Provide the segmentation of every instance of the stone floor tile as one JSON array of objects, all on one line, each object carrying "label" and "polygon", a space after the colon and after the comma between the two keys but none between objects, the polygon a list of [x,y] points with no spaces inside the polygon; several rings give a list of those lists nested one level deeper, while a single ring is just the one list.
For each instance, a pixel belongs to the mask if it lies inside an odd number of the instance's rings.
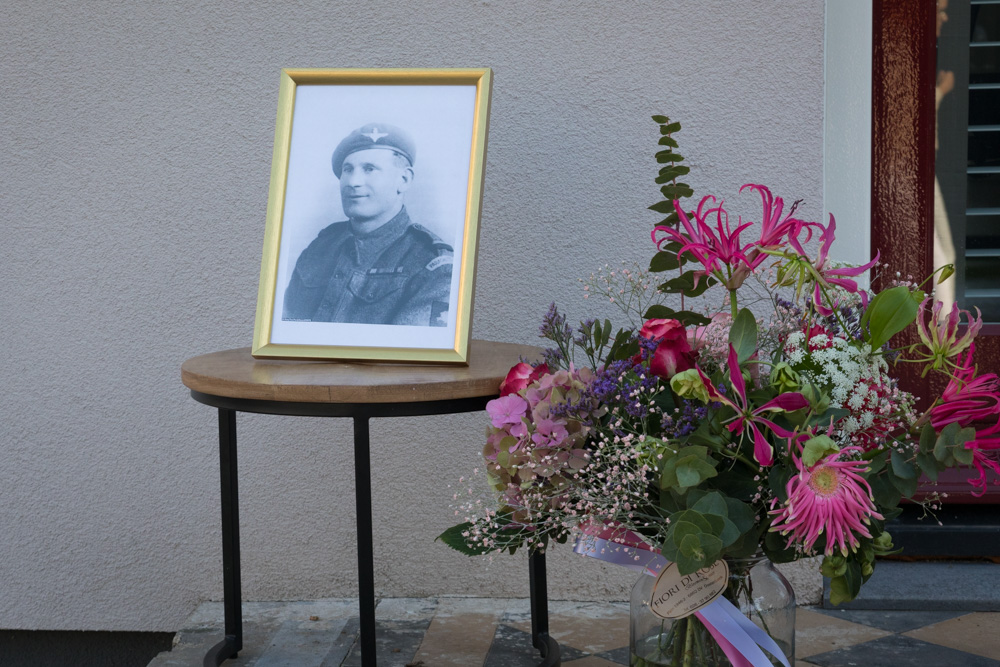
[{"label": "stone floor tile", "polygon": [[889,635],[886,631],[861,625],[825,615],[800,607],[796,612],[796,656],[800,658],[809,658],[813,655],[851,646]]},{"label": "stone floor tile", "polygon": [[270,645],[256,662],[254,667],[320,667],[331,650],[335,640],[347,624],[348,619],[321,620],[316,616],[312,616],[313,621],[308,616],[305,620],[293,619],[286,620],[271,639]]},{"label": "stone floor tile", "polygon": [[[539,652],[532,645],[530,632],[524,631],[509,625],[502,624],[498,627],[486,661],[484,667],[529,667],[533,665],[537,665],[540,660]],[[560,646],[560,655],[563,663],[585,657],[584,653],[570,647]]]},{"label": "stone floor tile", "polygon": [[[377,664],[381,667],[405,667],[411,663],[430,623],[430,619],[419,619],[417,620],[376,620],[376,656]],[[342,663],[344,667],[361,667],[361,654],[360,643],[355,642],[346,660]]]},{"label": "stone floor tile", "polygon": [[[564,610],[555,614],[550,608],[549,621],[549,634],[562,646],[568,646],[589,654],[601,653],[627,646],[629,641],[629,614],[627,609],[617,610],[609,614],[606,604],[581,603],[574,613],[568,613]],[[530,619],[511,624],[527,632],[531,630]]]},{"label": "stone floor tile", "polygon": [[906,636],[964,651],[995,660],[1000,660],[1000,612],[976,612],[907,632]]},{"label": "stone floor tile", "polygon": [[332,642],[330,650],[323,660],[321,667],[341,667],[344,661],[351,651],[358,638],[360,630],[360,617],[354,617],[347,620],[345,625],[337,635],[332,638]]},{"label": "stone floor tile", "polygon": [[[444,599],[439,600],[436,612],[412,662],[443,667],[467,667],[484,664],[496,631],[498,623],[505,610],[505,604],[501,601],[486,601],[466,598]],[[500,602],[500,604],[488,604],[491,602]]]},{"label": "stone floor tile", "polygon": [[846,667],[862,665],[866,667],[1000,667],[1000,662],[965,652],[926,642],[902,635],[893,634],[868,642],[821,654],[809,656],[808,660],[819,667]]},{"label": "stone floor tile", "polygon": [[437,605],[437,598],[386,598],[377,601],[376,612],[376,620],[397,620],[401,621],[420,620],[430,620],[434,615]]},{"label": "stone floor tile", "polygon": [[627,645],[616,649],[598,654],[598,657],[601,657],[615,664],[622,665],[628,665],[630,660],[630,647]]},{"label": "stone floor tile", "polygon": [[891,632],[900,633],[947,620],[960,616],[964,612],[956,611],[915,611],[832,609],[815,608],[812,610],[830,617],[864,625],[875,627]]}]

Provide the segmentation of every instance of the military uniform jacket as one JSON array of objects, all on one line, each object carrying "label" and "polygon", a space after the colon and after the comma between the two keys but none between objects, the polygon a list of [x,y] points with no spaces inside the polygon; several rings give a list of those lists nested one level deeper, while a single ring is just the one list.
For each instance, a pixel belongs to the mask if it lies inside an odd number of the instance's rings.
[{"label": "military uniform jacket", "polygon": [[446,326],[452,274],[453,248],[425,228],[411,222],[404,207],[394,218],[379,228],[365,235],[355,234],[349,221],[337,222],[323,229],[299,257],[284,297],[283,320],[427,326]]}]

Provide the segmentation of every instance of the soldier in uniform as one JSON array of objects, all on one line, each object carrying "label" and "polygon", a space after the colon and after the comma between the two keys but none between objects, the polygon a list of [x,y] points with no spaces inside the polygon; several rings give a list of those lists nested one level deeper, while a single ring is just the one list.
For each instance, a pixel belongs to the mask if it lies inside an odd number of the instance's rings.
[{"label": "soldier in uniform", "polygon": [[284,297],[283,320],[426,326],[446,326],[452,274],[453,248],[424,227],[411,221],[404,206],[404,195],[414,177],[415,146],[407,133],[388,124],[372,123],[359,128],[343,139],[332,154],[332,170],[339,180],[343,208],[348,220],[326,226],[300,255]]}]

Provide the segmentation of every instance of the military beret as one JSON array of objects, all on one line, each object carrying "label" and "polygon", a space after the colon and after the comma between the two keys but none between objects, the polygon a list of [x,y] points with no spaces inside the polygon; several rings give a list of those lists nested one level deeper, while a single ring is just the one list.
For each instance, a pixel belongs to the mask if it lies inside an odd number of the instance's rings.
[{"label": "military beret", "polygon": [[382,123],[369,123],[354,131],[341,141],[332,154],[332,169],[339,180],[343,163],[347,156],[357,151],[371,149],[383,149],[392,151],[406,158],[412,166],[415,160],[415,144],[407,133],[395,126]]}]

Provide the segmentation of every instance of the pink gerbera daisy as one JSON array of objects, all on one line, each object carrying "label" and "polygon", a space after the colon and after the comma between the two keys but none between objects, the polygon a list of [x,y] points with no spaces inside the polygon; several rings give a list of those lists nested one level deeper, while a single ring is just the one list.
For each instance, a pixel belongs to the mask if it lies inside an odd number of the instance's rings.
[{"label": "pink gerbera daisy", "polygon": [[879,519],[883,518],[876,510],[869,485],[861,475],[868,468],[865,461],[840,461],[840,457],[852,452],[862,452],[861,448],[851,446],[843,449],[821,460],[811,467],[806,467],[798,457],[794,459],[800,473],[791,478],[786,487],[788,498],[781,508],[770,511],[776,518],[770,529],[786,535],[792,533],[788,544],[799,543],[805,551],[810,551],[822,534],[826,533],[825,555],[830,555],[837,549],[846,556],[849,549],[853,551],[860,543],[857,535],[871,538],[866,526],[872,517]]}]

